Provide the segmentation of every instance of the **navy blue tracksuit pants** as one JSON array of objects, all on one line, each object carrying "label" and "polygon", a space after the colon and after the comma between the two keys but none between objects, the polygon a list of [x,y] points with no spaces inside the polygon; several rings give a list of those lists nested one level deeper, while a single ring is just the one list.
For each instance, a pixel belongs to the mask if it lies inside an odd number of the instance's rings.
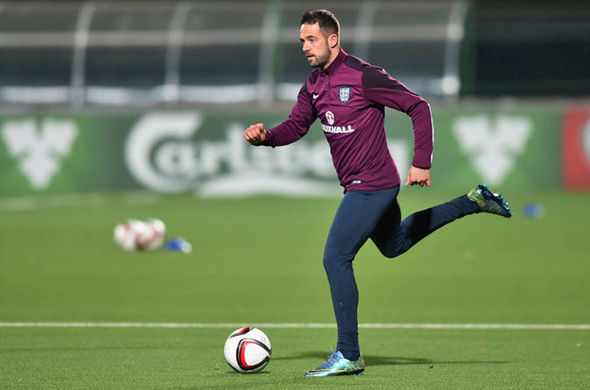
[{"label": "navy blue tracksuit pants", "polygon": [[348,191],[344,196],[335,215],[326,243],[323,262],[330,286],[335,315],[338,328],[338,349],[348,360],[357,360],[359,356],[357,308],[358,304],[358,292],[353,270],[352,263],[358,251],[370,237],[385,257],[392,258],[402,254],[423,238],[435,230],[456,219],[479,211],[479,207],[468,199],[465,195],[448,202],[413,214],[401,221],[401,212],[397,199],[399,186],[389,189],[374,191]]}]

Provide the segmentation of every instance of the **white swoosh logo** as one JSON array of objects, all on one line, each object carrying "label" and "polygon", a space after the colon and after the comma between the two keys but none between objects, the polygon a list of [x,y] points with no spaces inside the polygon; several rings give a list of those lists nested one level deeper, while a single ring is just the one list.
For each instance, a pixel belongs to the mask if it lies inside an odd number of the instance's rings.
[{"label": "white swoosh logo", "polygon": [[319,94],[312,94],[312,97],[314,100],[318,98],[319,96]]}]

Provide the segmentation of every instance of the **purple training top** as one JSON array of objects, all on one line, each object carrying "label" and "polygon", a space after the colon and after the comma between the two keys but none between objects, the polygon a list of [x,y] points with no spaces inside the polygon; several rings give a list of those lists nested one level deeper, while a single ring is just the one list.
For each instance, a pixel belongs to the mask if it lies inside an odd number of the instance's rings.
[{"label": "purple training top", "polygon": [[290,144],[305,135],[316,118],[320,118],[323,130],[330,146],[332,158],[341,184],[345,190],[380,190],[400,185],[400,177],[396,166],[387,147],[384,125],[384,105],[403,112],[411,117],[414,130],[414,156],[412,165],[419,168],[427,169],[431,167],[433,143],[433,128],[430,107],[424,99],[390,76],[381,68],[369,64],[356,57],[348,55],[341,49],[337,57],[326,70],[317,69],[312,72],[298,94],[297,102],[292,109],[289,119],[267,132],[267,137],[264,144],[273,147]]}]

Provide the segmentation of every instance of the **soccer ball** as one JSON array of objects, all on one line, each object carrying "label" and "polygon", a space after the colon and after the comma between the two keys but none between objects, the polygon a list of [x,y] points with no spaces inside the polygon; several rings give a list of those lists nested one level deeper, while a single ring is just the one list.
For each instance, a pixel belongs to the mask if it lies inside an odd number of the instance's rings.
[{"label": "soccer ball", "polygon": [[166,237],[166,228],[165,224],[161,220],[154,218],[146,220],[146,224],[148,229],[148,235],[144,238],[143,249],[152,251],[161,248],[163,244]]},{"label": "soccer ball", "polygon": [[152,219],[145,221],[134,219],[130,219],[122,223],[116,225],[114,232],[114,239],[116,244],[122,249],[126,251],[147,250],[155,250],[161,247],[165,239],[166,233],[166,228],[163,222],[157,219]]},{"label": "soccer ball", "polygon": [[236,330],[230,334],[225,343],[224,350],[225,359],[234,370],[240,373],[253,373],[261,370],[268,364],[271,354],[271,344],[269,339],[264,332],[256,328],[250,327],[245,327]]},{"label": "soccer ball", "polygon": [[142,246],[148,234],[148,229],[146,224],[140,220],[130,219],[122,223],[116,225],[114,232],[114,239],[116,244],[122,249],[126,251],[134,251],[142,248]]}]

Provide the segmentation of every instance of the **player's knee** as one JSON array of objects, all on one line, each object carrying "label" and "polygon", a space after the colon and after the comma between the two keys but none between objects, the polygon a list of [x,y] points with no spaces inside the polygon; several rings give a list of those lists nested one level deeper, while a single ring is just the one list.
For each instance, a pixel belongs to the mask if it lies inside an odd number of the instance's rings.
[{"label": "player's knee", "polygon": [[407,239],[404,235],[399,235],[399,236],[385,240],[374,240],[375,243],[380,252],[387,258],[394,258],[406,252],[411,246],[411,241]]},{"label": "player's knee", "polygon": [[344,268],[354,259],[354,255],[341,254],[337,254],[327,251],[324,253],[323,264],[325,269],[328,273],[337,271]]},{"label": "player's knee", "polygon": [[388,258],[394,258],[400,255],[406,251],[401,245],[396,245],[394,246],[384,246],[378,247],[378,248],[384,257]]},{"label": "player's knee", "polygon": [[325,255],[324,254],[323,263],[324,269],[325,269],[327,273],[328,273],[337,268],[337,260],[335,256]]},{"label": "player's knee", "polygon": [[400,255],[399,251],[395,250],[385,249],[386,250],[381,250],[381,253],[387,258],[394,258]]}]

